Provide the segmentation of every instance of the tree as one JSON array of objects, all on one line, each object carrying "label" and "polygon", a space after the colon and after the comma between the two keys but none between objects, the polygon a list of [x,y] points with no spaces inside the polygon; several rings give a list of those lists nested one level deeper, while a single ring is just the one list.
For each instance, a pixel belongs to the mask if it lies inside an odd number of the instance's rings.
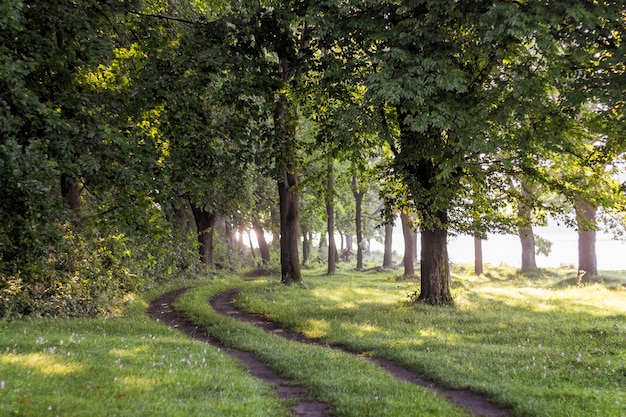
[{"label": "tree", "polygon": [[3,189],[0,207],[1,228],[0,233],[0,255],[5,267],[22,265],[16,269],[29,270],[24,265],[35,259],[42,260],[62,242],[62,225],[68,214],[57,199],[62,198],[66,208],[76,211],[80,205],[81,178],[100,164],[99,139],[107,133],[103,127],[105,120],[98,111],[102,103],[99,96],[85,82],[86,73],[102,64],[107,64],[113,57],[114,43],[111,36],[112,28],[109,22],[118,11],[114,5],[85,0],[77,2],[61,1],[43,3],[30,1],[7,3],[3,8],[0,23],[0,57],[2,69],[0,73],[0,136],[1,174],[6,184]]},{"label": "tree", "polygon": [[338,253],[334,236],[335,226],[334,203],[334,183],[333,160],[332,154],[328,156],[327,171],[327,186],[325,196],[325,200],[327,219],[328,248],[327,271],[328,275],[335,273],[338,260]]},{"label": "tree", "polygon": [[352,175],[351,187],[355,202],[355,223],[357,246],[357,257],[356,270],[359,271],[363,269],[363,253],[364,249],[363,224],[362,214],[363,212],[363,199],[365,192],[358,186],[356,173]]},{"label": "tree", "polygon": [[521,200],[518,204],[517,210],[520,221],[520,225],[518,233],[521,245],[521,272],[523,273],[533,271],[537,269],[535,257],[535,237],[532,226],[532,205],[529,203],[534,200],[533,192],[529,188],[528,184],[522,182],[520,192]]},{"label": "tree", "polygon": [[415,249],[413,245],[415,240],[410,221],[409,216],[405,211],[401,211],[400,215],[403,233],[404,241],[404,257],[403,261],[404,267],[404,277],[411,277],[415,275],[415,273],[413,261]]},{"label": "tree", "polygon": [[596,236],[596,208],[581,198],[577,198],[575,205],[575,211],[578,228],[578,268],[579,274],[583,276],[587,279],[598,275],[597,259],[595,250]]},{"label": "tree", "polygon": [[[500,2],[414,1],[398,5],[392,2],[360,3],[345,2],[331,11],[340,36],[328,36],[329,51],[353,51],[356,43],[365,58],[360,65],[368,71],[365,77],[369,97],[390,107],[400,132],[396,141],[389,144],[394,153],[394,172],[407,187],[421,226],[422,252],[420,301],[432,304],[450,304],[452,300],[449,290],[449,270],[446,244],[448,229],[471,230],[471,216],[462,215],[471,205],[471,200],[464,198],[469,188],[487,190],[505,174],[527,172],[538,178],[537,155],[545,155],[556,149],[563,151],[569,146],[561,125],[565,105],[549,94],[567,75],[563,57],[563,33],[570,29],[577,34],[580,42],[587,27],[597,33],[594,25],[606,17],[606,11],[600,6],[578,6],[572,10],[563,2],[551,3],[549,8],[536,2]],[[540,108],[544,109],[540,124],[543,135],[510,141],[506,133],[510,128],[499,123],[514,113],[520,118]],[[592,55],[578,51],[583,60],[591,61]],[[506,196],[515,192],[502,188]],[[541,182],[550,182],[550,178],[542,177]],[[555,7],[564,13],[553,12]]]}]

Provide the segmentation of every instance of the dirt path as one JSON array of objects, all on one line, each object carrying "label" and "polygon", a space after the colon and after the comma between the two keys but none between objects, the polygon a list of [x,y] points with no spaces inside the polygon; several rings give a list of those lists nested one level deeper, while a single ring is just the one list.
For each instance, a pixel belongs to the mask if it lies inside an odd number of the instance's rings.
[{"label": "dirt path", "polygon": [[[456,390],[448,389],[438,386],[433,382],[423,377],[416,372],[402,367],[388,360],[365,356],[348,350],[339,346],[331,347],[356,355],[366,360],[376,363],[385,369],[393,376],[400,380],[406,381],[430,389],[454,403],[471,411],[475,416],[492,417],[506,417],[510,415],[510,411],[501,408],[495,405],[487,398],[477,393],[467,390]],[[238,320],[248,322],[264,329],[269,332],[293,340],[332,348],[318,340],[307,338],[302,334],[281,328],[277,323],[270,321],[260,315],[243,312],[235,307],[233,301],[240,289],[234,288],[216,295],[210,301],[211,306],[219,313],[232,317]]]},{"label": "dirt path", "polygon": [[172,301],[188,289],[182,289],[166,293],[149,304],[148,313],[151,317],[167,325],[176,329],[189,336],[219,348],[223,351],[244,364],[252,375],[274,386],[280,398],[294,403],[291,408],[293,416],[312,417],[326,417],[330,415],[331,408],[329,404],[307,400],[308,391],[305,387],[297,385],[291,380],[282,377],[275,372],[249,352],[225,346],[218,340],[208,334],[203,330],[186,319],[183,315],[172,308]]}]

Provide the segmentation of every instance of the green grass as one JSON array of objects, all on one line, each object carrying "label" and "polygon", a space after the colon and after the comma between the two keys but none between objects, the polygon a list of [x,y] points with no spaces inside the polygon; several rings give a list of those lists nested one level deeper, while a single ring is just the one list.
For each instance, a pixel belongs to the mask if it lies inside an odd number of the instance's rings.
[{"label": "green grass", "polygon": [[[252,351],[281,373],[309,387],[312,397],[331,403],[337,416],[398,416],[469,417],[467,412],[453,406],[425,389],[396,381],[375,365],[339,351],[287,341],[256,328],[216,314],[207,304],[208,297],[233,285],[245,288],[238,302],[247,309],[260,312],[306,334],[379,357],[386,357],[417,370],[448,387],[467,388],[490,395],[496,402],[512,409],[514,416],[626,417],[626,274],[613,272],[585,285],[577,280],[575,271],[547,270],[524,277],[511,268],[488,268],[485,276],[471,276],[469,267],[457,266],[452,279],[456,307],[437,308],[407,303],[408,295],[417,289],[415,282],[398,280],[394,273],[360,274],[345,271],[329,277],[315,269],[307,270],[303,286],[283,287],[276,280],[249,282],[234,277],[206,280],[178,300],[177,305],[227,344]],[[192,340],[149,319],[145,314],[146,301],[137,300],[122,316],[108,319],[29,319],[0,322],[0,416],[288,416],[288,408],[267,385],[249,376],[241,366],[217,349]]]},{"label": "green grass", "polygon": [[132,416],[251,416],[288,415],[286,406],[278,400],[272,388],[253,378],[236,362],[216,349],[188,338],[148,318],[145,314],[145,303],[137,302],[124,316],[108,319],[18,320],[0,323],[0,416],[87,416],[91,417]]},{"label": "green grass", "polygon": [[[332,403],[334,415],[359,417],[375,416],[470,417],[469,413],[456,407],[425,389],[403,382],[397,381],[379,367],[349,354],[336,350],[289,341],[278,336],[269,334],[251,325],[218,315],[208,306],[207,301],[212,295],[224,289],[217,286],[205,286],[190,291],[181,297],[176,305],[187,313],[196,322],[203,325],[226,344],[253,352],[280,373],[308,387],[312,396],[318,400]],[[250,288],[258,288],[257,284]]]},{"label": "green grass", "polygon": [[529,277],[518,275],[513,268],[490,269],[485,276],[478,277],[464,274],[469,268],[458,267],[453,278],[456,308],[408,305],[407,294],[416,290],[416,283],[399,281],[391,274],[357,274],[346,272],[330,277],[321,274],[308,276],[304,285],[290,288],[275,284],[251,287],[242,294],[238,302],[248,310],[261,312],[291,328],[331,343],[347,346],[357,351],[388,358],[419,371],[446,386],[454,388],[468,388],[487,394],[498,403],[513,409],[516,416],[587,416],[626,417],[626,279],[619,273],[608,274],[593,284],[568,286],[563,283],[571,278],[572,271],[544,271]]}]

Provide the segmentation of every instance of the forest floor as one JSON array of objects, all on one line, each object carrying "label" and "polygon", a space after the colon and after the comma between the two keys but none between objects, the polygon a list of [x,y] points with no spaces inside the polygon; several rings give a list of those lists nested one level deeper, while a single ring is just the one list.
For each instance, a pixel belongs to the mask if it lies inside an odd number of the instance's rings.
[{"label": "forest floor", "polygon": [[[247,313],[237,308],[233,301],[240,290],[233,288],[215,295],[209,302],[216,312],[259,327],[270,333],[298,342],[324,346],[330,349],[338,349],[358,356],[363,359],[376,363],[397,379],[427,388],[446,398],[453,403],[468,410],[475,416],[494,417],[504,417],[510,415],[510,411],[498,407],[484,396],[469,390],[443,388],[414,371],[400,366],[386,359],[375,358],[351,351],[341,346],[330,346],[317,340],[286,329],[260,315]],[[263,362],[249,352],[226,346],[194,324],[172,307],[172,302],[186,290],[182,289],[166,293],[150,303],[148,311],[150,316],[188,335],[217,347],[242,362],[251,374],[273,386],[280,397],[292,403],[292,412],[294,416],[329,416],[332,412],[332,407],[327,403],[310,400],[306,387],[296,385],[293,381],[283,377],[271,369]]]}]

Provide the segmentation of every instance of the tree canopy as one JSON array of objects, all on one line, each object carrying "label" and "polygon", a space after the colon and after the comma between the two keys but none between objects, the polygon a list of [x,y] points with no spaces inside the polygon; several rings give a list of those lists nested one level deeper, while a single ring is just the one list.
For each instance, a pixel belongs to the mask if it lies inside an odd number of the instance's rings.
[{"label": "tree canopy", "polygon": [[[410,213],[421,236],[420,302],[451,304],[447,238],[449,233],[515,232],[547,213],[569,219],[580,228],[599,228],[598,219],[572,214],[583,203],[607,215],[605,224],[622,231],[624,226],[624,126],[626,9],[622,1],[576,2],[436,0],[311,2],[294,1],[196,2],[56,0],[48,2],[27,1],[0,5],[0,174],[5,180],[0,200],[0,290],[29,299],[51,300],[83,274],[91,286],[83,298],[85,306],[92,300],[151,284],[152,279],[136,280],[137,272],[151,268],[171,277],[189,268],[198,258],[215,267],[213,240],[223,225],[228,254],[233,230],[270,228],[280,253],[281,282],[300,283],[300,235],[323,234],[320,224],[364,241],[361,203],[366,190],[379,189],[388,211]],[[147,251],[165,251],[170,245],[190,249],[169,264],[144,256]],[[181,216],[195,220],[195,230],[177,228]],[[81,251],[92,253],[91,261],[79,261]],[[263,263],[269,262],[269,248],[263,248]]]}]

